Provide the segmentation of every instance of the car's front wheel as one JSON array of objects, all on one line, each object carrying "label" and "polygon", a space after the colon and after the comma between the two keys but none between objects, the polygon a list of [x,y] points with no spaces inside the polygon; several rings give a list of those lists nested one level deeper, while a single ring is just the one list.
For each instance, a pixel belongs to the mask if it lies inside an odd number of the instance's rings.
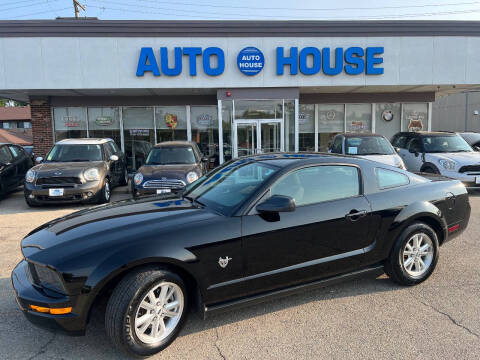
[{"label": "car's front wheel", "polygon": [[439,246],[438,237],[435,231],[425,223],[417,222],[407,227],[398,238],[385,265],[385,270],[392,280],[402,285],[414,285],[425,281],[433,272],[437,263],[439,254]]},{"label": "car's front wheel", "polygon": [[99,193],[98,198],[98,203],[101,204],[107,203],[110,202],[111,192],[111,186],[108,178],[107,177],[104,181],[104,184],[102,188]]},{"label": "car's front wheel", "polygon": [[105,318],[106,332],[115,345],[130,355],[143,357],[150,356],[166,348],[177,336],[186,319],[187,309],[187,292],[184,281],[177,275],[169,271],[158,269],[149,269],[136,271],[128,275],[117,285],[110,298],[107,306]]}]

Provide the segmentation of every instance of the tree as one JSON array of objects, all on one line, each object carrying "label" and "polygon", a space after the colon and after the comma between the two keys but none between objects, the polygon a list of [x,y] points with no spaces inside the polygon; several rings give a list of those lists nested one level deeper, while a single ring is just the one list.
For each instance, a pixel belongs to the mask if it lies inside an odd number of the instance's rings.
[{"label": "tree", "polygon": [[26,103],[17,101],[9,99],[1,98],[0,99],[0,107],[20,106],[25,106],[28,104]]}]

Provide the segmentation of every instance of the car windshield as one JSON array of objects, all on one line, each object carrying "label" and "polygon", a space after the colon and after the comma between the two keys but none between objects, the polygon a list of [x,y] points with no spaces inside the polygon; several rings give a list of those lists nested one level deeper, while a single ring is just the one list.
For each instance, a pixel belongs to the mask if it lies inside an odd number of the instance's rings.
[{"label": "car windshield", "polygon": [[98,161],[103,161],[102,150],[101,145],[89,144],[73,144],[69,145],[61,144],[56,144],[51,150],[48,154],[46,160],[48,162],[75,162]]},{"label": "car windshield", "polygon": [[462,133],[461,136],[466,140],[469,145],[478,145],[480,142],[480,133]]},{"label": "car windshield", "polygon": [[195,164],[196,160],[194,152],[192,146],[179,146],[177,147],[163,147],[153,148],[150,152],[148,156],[146,161],[146,165],[158,165],[181,164]]},{"label": "car windshield", "polygon": [[359,136],[360,137],[347,137],[345,141],[345,153],[352,155],[391,155],[395,153],[393,148],[389,142],[384,137],[378,136],[368,136],[363,137]]},{"label": "car windshield", "polygon": [[185,197],[211,208],[215,211],[225,215],[230,215],[241,205],[270,177],[279,170],[275,167],[257,162],[249,162],[246,160],[236,160],[227,164],[194,183],[196,185],[185,192]]},{"label": "car windshield", "polygon": [[422,139],[424,149],[426,153],[440,153],[463,152],[471,152],[473,151],[466,141],[462,137],[458,135],[448,135],[444,136],[424,136]]}]

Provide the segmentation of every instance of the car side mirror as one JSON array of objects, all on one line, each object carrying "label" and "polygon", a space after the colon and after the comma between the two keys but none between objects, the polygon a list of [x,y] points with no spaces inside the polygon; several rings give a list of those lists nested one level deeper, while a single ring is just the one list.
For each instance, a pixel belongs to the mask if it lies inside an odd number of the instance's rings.
[{"label": "car side mirror", "polygon": [[118,161],[119,159],[120,158],[116,155],[111,155],[110,158],[111,161]]},{"label": "car side mirror", "polygon": [[293,212],[296,208],[295,201],[292,197],[280,195],[274,195],[269,198],[256,206],[256,210],[261,214],[273,214],[283,212]]},{"label": "car side mirror", "polygon": [[44,162],[42,161],[44,160],[43,157],[40,156],[38,157],[34,160],[38,163]]},{"label": "car side mirror", "polygon": [[473,146],[474,151],[480,151],[480,146]]},{"label": "car side mirror", "polygon": [[410,147],[409,152],[414,154],[416,158],[417,156],[418,158],[419,153],[416,149],[412,148],[411,149]]},{"label": "car side mirror", "polygon": [[398,147],[394,147],[395,152],[398,153],[400,152],[400,148]]}]

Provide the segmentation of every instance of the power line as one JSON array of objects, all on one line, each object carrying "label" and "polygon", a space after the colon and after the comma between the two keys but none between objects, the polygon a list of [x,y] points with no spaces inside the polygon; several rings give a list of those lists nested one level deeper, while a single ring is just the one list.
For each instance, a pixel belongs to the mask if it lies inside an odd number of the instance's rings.
[{"label": "power line", "polygon": [[[243,6],[227,5],[229,6],[222,5],[198,3],[193,3],[175,2],[174,5],[182,5],[204,7],[208,7],[232,9],[239,9],[262,10],[278,10],[301,11],[333,11],[356,10],[370,10],[393,9],[416,8],[432,7],[453,6],[475,5],[480,4],[479,0],[474,2],[431,4],[412,5],[392,6],[368,7],[354,7],[332,8],[301,8],[279,7],[261,7]],[[137,0],[137,1],[153,3],[158,4],[162,3],[165,4],[172,4],[172,1],[141,0]]]},{"label": "power line", "polygon": [[[244,14],[205,12],[201,12],[195,11],[195,14],[201,14],[212,15],[214,16],[192,15],[190,11],[176,11],[170,8],[161,8],[157,7],[143,6],[145,8],[156,10],[165,10],[170,12],[161,12],[145,11],[139,10],[137,6],[116,1],[111,1],[105,0],[104,2],[108,2],[122,6],[135,6],[137,9],[108,7],[104,6],[100,7],[99,6],[89,5],[90,8],[97,8],[105,10],[120,11],[149,14],[156,14],[176,16],[181,16],[199,18],[220,19],[220,16],[227,16],[232,17],[235,19],[246,17],[251,18],[256,15]],[[400,14],[357,16],[347,17],[320,17],[316,16],[306,17],[275,15],[261,15],[261,19],[266,17],[277,19],[281,18],[313,20],[338,20],[367,19],[399,18],[406,17],[416,17],[442,15],[448,15],[480,12],[480,9],[470,9],[466,10],[433,12]]]},{"label": "power line", "polygon": [[[23,17],[37,15],[41,14],[48,13],[52,12],[52,10],[48,10],[44,11],[33,13],[26,14],[13,17],[9,18],[11,19],[14,19]],[[65,10],[68,10],[72,8],[70,7],[65,8],[57,9],[53,10],[53,12],[57,12]]]},{"label": "power line", "polygon": [[[0,8],[0,12],[5,11],[13,10],[21,8],[37,6],[38,5],[43,5],[48,3],[49,2],[44,0],[36,3],[24,5],[13,7],[8,8],[4,9]],[[53,1],[60,1],[58,0],[50,0]]]}]

